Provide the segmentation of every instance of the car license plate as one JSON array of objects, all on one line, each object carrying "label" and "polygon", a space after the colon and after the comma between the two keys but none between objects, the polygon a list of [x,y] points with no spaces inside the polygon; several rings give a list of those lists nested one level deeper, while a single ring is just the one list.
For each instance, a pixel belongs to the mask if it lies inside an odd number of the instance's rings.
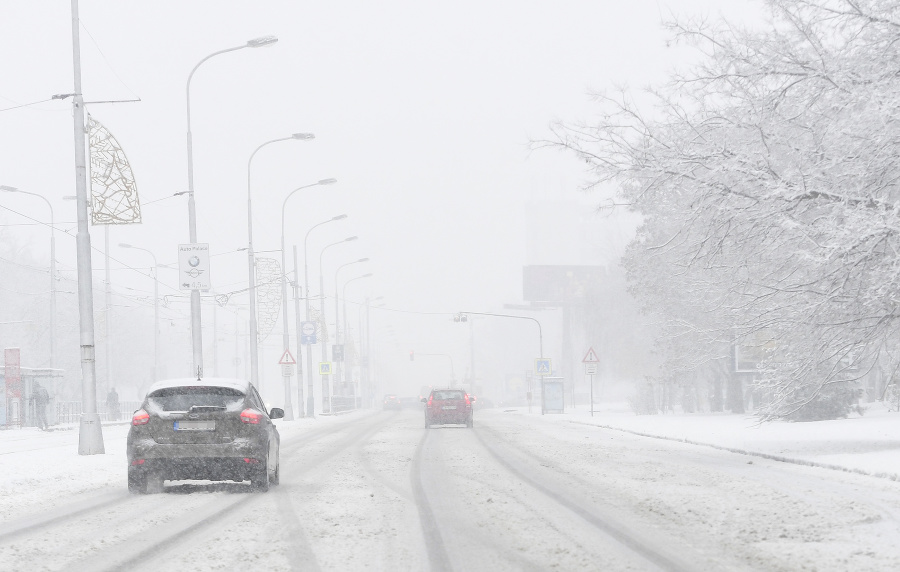
[{"label": "car license plate", "polygon": [[446,405],[441,407],[444,410],[455,410],[457,407],[454,405]]},{"label": "car license plate", "polygon": [[189,420],[176,420],[174,423],[174,431],[215,431],[215,420],[209,420],[197,421]]}]

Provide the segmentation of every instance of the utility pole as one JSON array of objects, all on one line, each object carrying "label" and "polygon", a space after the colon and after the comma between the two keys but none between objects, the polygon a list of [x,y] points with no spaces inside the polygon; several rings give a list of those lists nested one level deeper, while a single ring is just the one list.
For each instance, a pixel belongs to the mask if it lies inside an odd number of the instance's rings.
[{"label": "utility pole", "polygon": [[105,387],[102,387],[101,395],[108,393],[112,386],[113,375],[112,370],[112,304],[110,263],[109,224],[104,225],[105,249],[105,307],[104,312],[106,328],[104,344],[105,346],[105,367],[106,371],[105,380]]},{"label": "utility pole", "polygon": [[75,165],[77,205],[77,230],[76,239],[82,382],[82,413],[79,430],[79,455],[105,454],[101,425],[97,411],[92,279],[91,244],[88,223],[88,208],[85,145],[84,105],[81,86],[80,33],[78,0],[71,0],[74,86],[73,105]]},{"label": "utility pole", "polygon": [[294,274],[294,279],[292,285],[294,293],[295,320],[296,340],[296,357],[298,385],[297,391],[298,401],[298,417],[304,417],[303,382],[302,345],[301,318],[299,301],[300,297],[299,274],[298,270],[297,247],[295,244],[293,248]]}]

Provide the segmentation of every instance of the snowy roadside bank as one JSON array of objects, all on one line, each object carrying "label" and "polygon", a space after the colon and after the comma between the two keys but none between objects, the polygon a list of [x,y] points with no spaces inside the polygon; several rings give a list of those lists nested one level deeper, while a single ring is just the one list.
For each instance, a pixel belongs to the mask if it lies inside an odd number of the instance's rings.
[{"label": "snowy roadside bank", "polygon": [[641,436],[687,443],[780,461],[839,470],[900,481],[900,414],[889,411],[880,404],[872,404],[864,416],[837,420],[810,422],[772,422],[759,425],[755,417],[723,413],[698,414],[636,415],[629,411],[627,404],[604,404],[595,406],[593,418],[587,408],[581,408],[561,414],[527,413],[524,408],[510,409],[507,413],[537,417],[552,423],[573,423],[626,432]]}]

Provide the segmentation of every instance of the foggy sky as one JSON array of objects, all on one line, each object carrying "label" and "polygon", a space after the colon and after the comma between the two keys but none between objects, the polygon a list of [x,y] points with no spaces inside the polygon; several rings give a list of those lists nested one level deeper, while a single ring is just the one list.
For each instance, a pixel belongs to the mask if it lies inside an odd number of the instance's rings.
[{"label": "foggy sky", "polygon": [[[569,156],[550,151],[529,152],[529,140],[545,137],[551,121],[591,118],[589,91],[652,84],[690,53],[685,48],[668,46],[660,18],[669,12],[717,14],[720,8],[737,21],[758,17],[759,4],[705,0],[526,2],[248,2],[199,1],[141,3],[85,0],[80,2],[84,101],[141,99],[140,103],[90,104],[87,110],[119,139],[131,162],[143,206],[143,224],[110,229],[114,268],[150,266],[145,255],[116,247],[121,241],[153,250],[161,263],[176,263],[176,245],[188,242],[187,197],[170,195],[187,189],[185,87],[189,71],[206,55],[264,35],[277,35],[277,45],[220,55],[201,65],[192,82],[191,105],[199,241],[211,243],[213,284],[220,293],[247,288],[247,241],[247,160],[258,144],[296,132],[315,132],[316,140],[276,143],[257,153],[252,170],[254,246],[258,253],[279,248],[282,200],[292,189],[330,176],[338,184],[301,191],[288,202],[287,258],[312,224],[345,212],[350,218],[315,231],[310,240],[311,284],[318,285],[318,254],[323,245],[356,234],[361,240],[328,250],[325,268],[326,293],[331,296],[336,265],[367,256],[372,262],[343,269],[340,282],[369,271],[375,275],[348,288],[348,299],[382,296],[387,307],[407,311],[497,310],[507,303],[522,303],[521,267],[525,264],[602,264],[624,239],[632,219],[596,219],[596,233],[575,232],[548,216],[549,226],[539,226],[540,248],[527,249],[526,211],[537,202],[576,201],[589,212],[604,196],[580,194],[584,168]],[[47,101],[0,113],[0,183],[45,195],[53,202],[59,232],[57,251],[61,272],[75,275],[74,204],[61,197],[75,194],[71,102]],[[72,90],[72,53],[69,2],[5,0],[0,5],[0,110],[43,100]],[[466,362],[468,337],[444,317],[391,313],[390,324],[395,348],[452,352]],[[144,295],[153,289],[146,276],[124,269],[113,272],[116,291]],[[43,221],[49,218],[42,200],[2,193],[0,203]],[[17,225],[6,230],[31,240],[36,259],[47,257],[47,230]],[[161,270],[161,294],[178,294],[174,271]],[[186,303],[166,313],[188,326]],[[93,247],[103,249],[103,228],[92,228]],[[94,250],[95,277],[102,278],[103,255]],[[28,222],[3,210],[0,224]],[[280,344],[280,325],[267,343]],[[266,377],[278,375],[272,363]]]}]

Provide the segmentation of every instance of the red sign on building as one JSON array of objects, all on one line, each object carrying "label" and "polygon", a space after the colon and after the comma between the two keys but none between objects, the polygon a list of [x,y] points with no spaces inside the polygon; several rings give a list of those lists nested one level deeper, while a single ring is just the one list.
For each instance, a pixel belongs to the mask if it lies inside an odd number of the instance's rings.
[{"label": "red sign on building", "polygon": [[20,364],[20,348],[6,348],[4,352],[5,368],[4,372],[5,378],[7,399],[14,398],[22,398],[22,390]]}]

